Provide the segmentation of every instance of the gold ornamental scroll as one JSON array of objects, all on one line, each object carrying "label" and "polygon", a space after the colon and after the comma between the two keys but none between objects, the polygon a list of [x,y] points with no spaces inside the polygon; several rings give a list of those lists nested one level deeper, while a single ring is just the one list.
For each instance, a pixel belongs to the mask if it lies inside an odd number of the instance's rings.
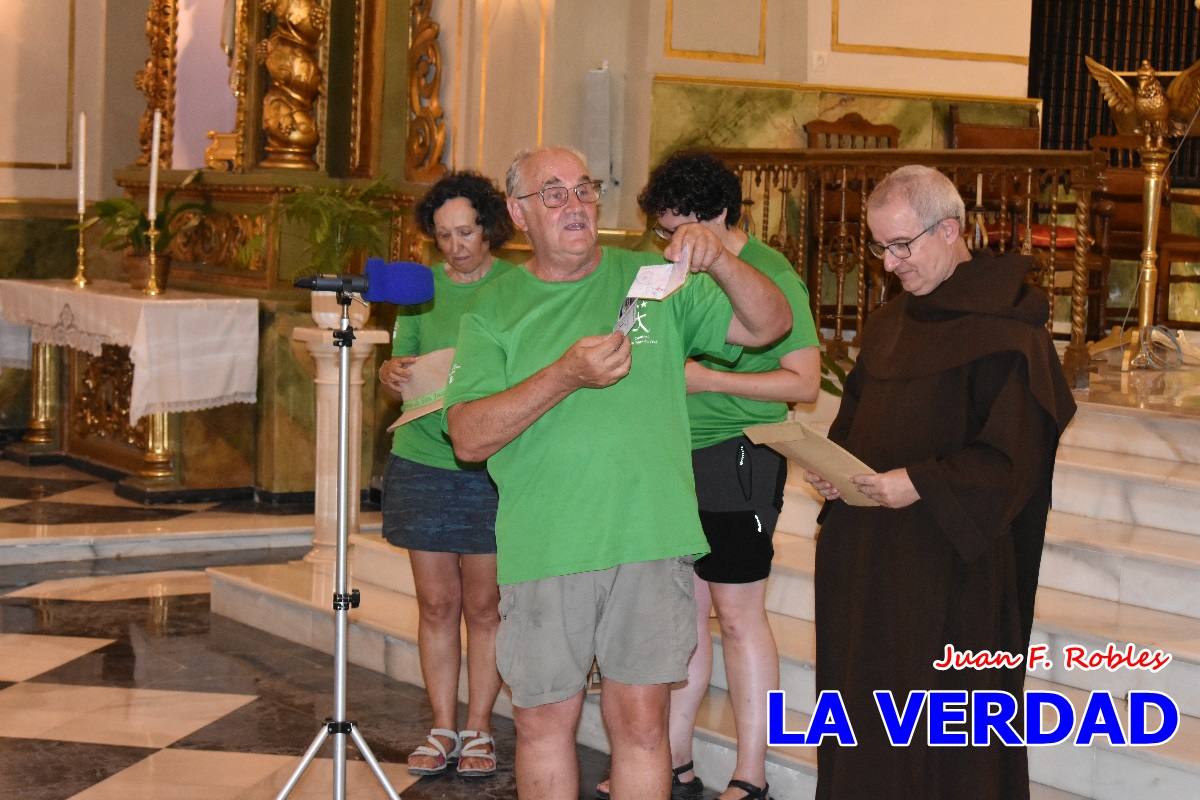
[{"label": "gold ornamental scroll", "polygon": [[328,25],[328,11],[319,0],[264,0],[263,10],[274,16],[274,27],[269,37],[260,41],[256,49],[258,61],[265,66],[270,79],[262,104],[266,156],[261,166],[292,169],[317,170],[318,166],[314,158],[320,141],[320,130],[317,123],[316,105],[322,89],[323,73],[320,64],[320,45]]},{"label": "gold ornamental scroll", "polygon": [[421,182],[433,182],[447,171],[442,159],[446,136],[443,110],[440,104],[441,56],[438,40],[439,27],[430,14],[434,0],[413,0],[411,7],[410,42],[408,55],[409,93],[409,119],[405,171],[406,179]]}]

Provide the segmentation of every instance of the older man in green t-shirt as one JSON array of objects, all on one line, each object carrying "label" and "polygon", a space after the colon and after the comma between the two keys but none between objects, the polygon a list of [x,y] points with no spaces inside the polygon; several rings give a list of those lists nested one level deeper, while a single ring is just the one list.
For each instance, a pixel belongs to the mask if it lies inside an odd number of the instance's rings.
[{"label": "older man in green t-shirt", "polygon": [[517,734],[517,789],[524,800],[578,797],[579,785],[574,741],[587,673],[595,656],[604,675],[601,705],[613,752],[612,791],[617,799],[667,798],[671,774],[665,724],[670,683],[684,679],[695,637],[690,558],[708,550],[698,520],[691,469],[684,368],[688,356],[736,357],[741,347],[769,344],[788,332],[791,316],[785,299],[771,281],[733,255],[703,226],[687,226],[672,240],[665,257],[688,262],[694,274],[664,301],[638,301],[628,335],[614,331],[614,322],[639,268],[660,260],[652,255],[602,248],[597,244],[597,204],[601,188],[578,155],[566,149],[546,148],[517,154],[506,178],[510,214],[532,244],[533,255],[525,267],[502,276],[480,293],[473,311],[464,314],[445,402],[447,428],[459,459],[487,462],[500,493],[497,533],[501,623],[496,646],[499,670],[512,691]]}]

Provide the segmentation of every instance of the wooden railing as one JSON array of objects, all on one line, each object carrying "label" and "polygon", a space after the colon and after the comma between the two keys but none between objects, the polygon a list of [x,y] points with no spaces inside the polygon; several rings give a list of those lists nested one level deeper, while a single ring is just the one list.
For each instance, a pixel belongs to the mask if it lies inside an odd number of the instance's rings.
[{"label": "wooden railing", "polygon": [[[1018,150],[727,150],[710,150],[742,178],[745,228],[786,255],[807,282],[817,327],[829,332],[823,339],[828,353],[836,357],[846,354],[848,330],[860,331],[871,311],[887,300],[891,288],[881,262],[869,254],[862,212],[873,186],[893,169],[906,164],[921,164],[940,169],[958,186],[966,202],[971,245],[1017,250],[1034,257],[1036,272],[1033,278],[1054,296],[1056,271],[1070,274],[1070,341],[1063,364],[1074,387],[1086,387],[1088,296],[1093,296],[1093,315],[1104,306],[1095,278],[1101,274],[1093,249],[1091,197],[1104,163],[1094,152]],[[1058,246],[1074,238],[1073,248]]]}]

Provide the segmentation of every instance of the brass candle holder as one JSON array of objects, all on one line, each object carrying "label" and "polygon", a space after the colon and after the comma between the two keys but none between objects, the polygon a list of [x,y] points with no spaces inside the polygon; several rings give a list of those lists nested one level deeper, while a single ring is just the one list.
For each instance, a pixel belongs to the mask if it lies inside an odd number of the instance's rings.
[{"label": "brass candle holder", "polygon": [[156,220],[152,217],[149,222],[149,228],[146,235],[149,240],[148,268],[149,274],[147,283],[143,291],[147,296],[157,296],[162,293],[157,280],[157,260],[156,243],[159,236],[159,232],[156,226]]},{"label": "brass candle holder", "polygon": [[84,222],[85,216],[83,212],[78,212],[78,239],[76,253],[77,258],[76,271],[72,281],[77,288],[85,288],[89,282],[86,273],[84,235]]}]

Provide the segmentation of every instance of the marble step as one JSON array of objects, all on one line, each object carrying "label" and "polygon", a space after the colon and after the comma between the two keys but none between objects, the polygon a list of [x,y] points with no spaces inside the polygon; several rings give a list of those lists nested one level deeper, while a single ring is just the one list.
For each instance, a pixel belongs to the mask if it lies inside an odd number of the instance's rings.
[{"label": "marble step", "polygon": [[[331,652],[333,637],[332,613],[329,609],[333,580],[329,566],[300,562],[275,565],[213,568],[208,571],[212,582],[212,610],[217,613],[327,653]],[[351,613],[348,649],[350,661],[409,683],[422,685],[416,642],[416,600],[409,595],[364,582],[361,569],[356,569],[354,584],[362,592],[363,604]],[[735,733],[728,693],[714,685],[705,699],[697,718],[695,757],[701,778],[710,786],[720,786],[733,770]],[[816,753],[813,748],[771,748],[768,755],[768,779],[777,800],[804,800],[811,797],[815,787]],[[578,734],[580,743],[605,751],[609,750],[596,696],[588,696]],[[1075,800],[1081,796],[1050,785],[1044,780],[1030,788],[1035,800]],[[788,730],[807,729],[807,714],[792,708],[785,713]],[[780,633],[793,639],[795,633],[788,626],[812,625],[801,620],[773,619]],[[503,692],[495,712],[511,717],[511,705]],[[794,675],[788,676],[789,689],[798,697],[802,692]],[[354,688],[348,686],[348,710],[353,716]],[[460,676],[460,691],[466,691],[466,673]],[[714,664],[723,684],[722,661]],[[357,548],[359,555],[365,555],[371,547]]]},{"label": "marble step", "polygon": [[[1054,510],[1049,515],[1039,585],[1186,616],[1200,616],[1200,539],[1192,534],[1117,521],[1097,519]],[[810,539],[815,535],[815,515],[819,509],[808,485],[786,484],[783,509],[777,530],[777,542],[784,541],[783,534]]]},{"label": "marble step", "polygon": [[[1044,587],[1039,589],[1032,642],[1048,645],[1056,668],[1049,675],[1053,680],[1082,689],[1107,689],[1123,696],[1131,689],[1154,688],[1170,692],[1185,712],[1200,717],[1200,623],[1197,619]],[[807,538],[777,534],[775,562],[767,590],[767,608],[773,613],[806,621],[814,619],[812,573],[815,543]],[[1098,671],[1067,670],[1062,668],[1062,647],[1076,645],[1091,649],[1103,649],[1110,641],[1120,647],[1132,642],[1140,648],[1160,649],[1173,655],[1172,663],[1159,673],[1149,674],[1134,670]]]},{"label": "marble step", "polygon": [[1061,443],[1066,446],[1086,448],[1172,461],[1200,464],[1200,417],[1153,410],[1129,408],[1080,400],[1076,415],[1064,433]]},{"label": "marble step", "polygon": [[48,526],[50,534],[23,538],[5,537],[0,552],[0,566],[170,555],[174,554],[303,547],[311,546],[313,533],[311,517],[299,523],[293,519],[241,514],[216,515],[208,513],[205,520],[194,514],[183,517],[188,522],[176,524],[172,519],[154,529],[130,532],[129,525],[122,523],[102,523],[74,526],[69,530],[55,530],[55,526]]},{"label": "marble step", "polygon": [[1200,464],[1173,461],[1072,446],[1060,446],[1057,456],[1053,492],[1053,506],[1056,510],[1084,516],[1158,528],[1196,535],[1200,533]]},{"label": "marble step", "polygon": [[[1055,669],[1036,674],[1081,689],[1106,689],[1124,697],[1130,690],[1151,688],[1169,692],[1185,713],[1200,717],[1200,622],[1175,615],[1043,587],[1039,595],[1032,642],[1047,645]],[[781,669],[782,686],[795,688],[799,693],[791,703],[807,698],[797,709],[812,710],[814,653],[812,571],[815,542],[801,537],[777,533],[774,569],[767,588],[767,607],[784,660]],[[1063,668],[1063,647],[1076,645],[1090,649],[1102,649],[1111,641],[1122,647],[1130,641],[1138,646],[1172,653],[1173,662],[1155,675],[1133,670],[1089,671]],[[389,545],[377,536],[361,535],[354,538],[353,580],[365,581],[410,595],[414,594],[407,552]],[[725,688],[718,635],[714,658],[714,685]]]}]

